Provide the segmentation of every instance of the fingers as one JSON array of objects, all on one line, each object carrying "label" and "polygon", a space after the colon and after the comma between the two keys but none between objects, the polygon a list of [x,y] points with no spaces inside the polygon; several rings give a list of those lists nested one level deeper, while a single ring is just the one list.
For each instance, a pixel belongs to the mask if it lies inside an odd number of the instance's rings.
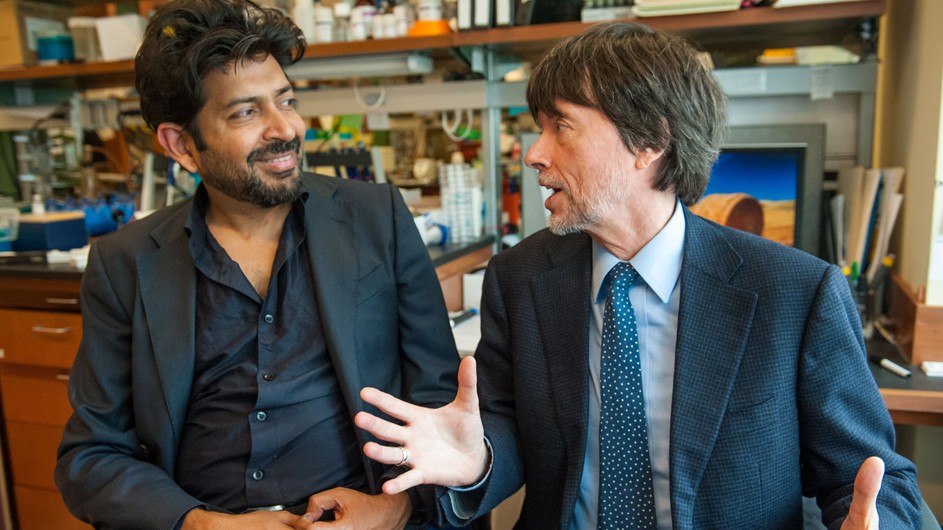
[{"label": "fingers", "polygon": [[[359,428],[369,432],[381,440],[392,442],[398,445],[403,445],[405,442],[405,430],[403,427],[377,417],[370,413],[361,411],[356,414],[354,420],[355,425]],[[397,459],[394,463],[399,461]]]},{"label": "fingers", "polygon": [[306,513],[303,518],[310,521],[316,521],[321,518],[325,511],[334,510],[339,506],[338,500],[331,494],[332,490],[329,490],[313,495],[309,498],[308,507],[307,505]]},{"label": "fingers", "polygon": [[854,499],[856,500],[860,498],[871,505],[875,504],[879,492],[882,484],[885,466],[883,460],[875,455],[865,460],[860,469],[856,477],[854,485]]},{"label": "fingers", "polygon": [[473,356],[466,356],[460,363],[458,374],[458,393],[455,401],[461,404],[462,408],[469,412],[477,413],[478,409],[477,383],[476,362]]},{"label": "fingers", "polygon": [[411,419],[417,407],[379,390],[371,387],[365,387],[360,392],[361,398],[366,402],[376,407],[385,413],[404,422],[408,423]]},{"label": "fingers", "polygon": [[364,454],[371,459],[384,464],[396,465],[403,463],[403,459],[405,454],[401,446],[385,446],[372,442],[367,442],[363,449]]},{"label": "fingers", "polygon": [[876,506],[876,500],[882,484],[885,466],[883,460],[876,456],[872,456],[865,460],[856,476],[854,484],[854,493],[848,515],[842,527],[846,530],[871,529],[878,529],[878,516]]},{"label": "fingers", "polygon": [[405,491],[413,487],[423,484],[422,475],[419,470],[414,469],[384,483],[381,490],[388,495],[394,495]]}]

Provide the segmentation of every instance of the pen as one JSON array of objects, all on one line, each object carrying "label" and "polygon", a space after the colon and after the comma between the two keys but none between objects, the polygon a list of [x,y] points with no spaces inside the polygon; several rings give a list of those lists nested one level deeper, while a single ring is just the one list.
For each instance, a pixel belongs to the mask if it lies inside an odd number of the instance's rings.
[{"label": "pen", "polygon": [[876,355],[869,356],[870,361],[881,366],[881,367],[894,374],[904,378],[911,376],[911,371],[885,358],[882,358]]},{"label": "pen", "polygon": [[450,324],[452,328],[456,327],[459,324],[471,318],[477,314],[477,309],[471,308],[454,314],[454,316],[450,315]]},{"label": "pen", "polygon": [[871,285],[878,288],[884,280],[893,264],[895,259],[893,254],[889,254],[883,258],[879,267],[872,278]]}]

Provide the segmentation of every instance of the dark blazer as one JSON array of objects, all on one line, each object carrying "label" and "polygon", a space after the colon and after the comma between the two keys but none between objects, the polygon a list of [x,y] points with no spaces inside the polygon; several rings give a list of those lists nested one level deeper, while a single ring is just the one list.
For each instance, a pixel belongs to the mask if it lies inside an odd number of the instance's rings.
[{"label": "dark blazer", "polygon": [[[894,429],[868,368],[859,321],[845,278],[836,267],[794,249],[705,221],[685,209],[686,231],[680,280],[680,302],[670,437],[670,490],[674,528],[793,529],[802,527],[802,495],[817,497],[825,522],[837,526],[849,507],[856,470],[870,454],[884,458],[887,472],[879,498],[881,528],[919,527],[919,496],[913,464],[894,452]],[[586,446],[588,414],[588,330],[591,307],[591,239],[585,234],[558,237],[545,230],[492,259],[483,284],[482,339],[477,350],[481,406],[487,435],[493,446],[494,466],[478,513],[485,513],[526,482],[526,494],[518,529],[566,529],[572,520]]]},{"label": "dark blazer", "polygon": [[[189,402],[195,358],[195,302],[197,278],[184,228],[192,204],[189,200],[132,223],[93,245],[82,284],[83,338],[71,375],[69,394],[74,413],[65,428],[54,478],[71,512],[100,529],[171,529],[188,509],[203,504],[178,487],[173,480],[177,450]],[[406,206],[395,188],[306,174],[305,178],[307,247],[315,285],[315,297],[328,350],[351,417],[367,407],[359,397],[360,388],[373,385],[408,401],[436,406],[454,399],[458,358],[436,274]],[[373,492],[387,467],[363,458],[364,471]],[[370,436],[357,429],[361,448]]]}]

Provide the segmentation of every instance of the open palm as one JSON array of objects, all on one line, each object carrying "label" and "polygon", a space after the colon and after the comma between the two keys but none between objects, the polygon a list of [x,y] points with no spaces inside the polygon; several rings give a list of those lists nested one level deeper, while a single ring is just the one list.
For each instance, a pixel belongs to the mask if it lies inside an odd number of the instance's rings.
[{"label": "open palm", "polygon": [[365,456],[384,464],[398,464],[408,456],[404,465],[410,468],[407,472],[385,483],[382,490],[388,494],[394,494],[421,484],[433,484],[450,487],[469,485],[479,480],[486,470],[489,457],[485,442],[478,404],[475,360],[467,356],[460,364],[458,375],[458,391],[454,401],[438,409],[427,408],[413,405],[373,388],[364,388],[361,392],[362,398],[388,415],[401,421],[404,425],[398,425],[366,412],[357,413],[354,424],[381,439],[397,445],[385,446],[369,441],[364,448]]}]

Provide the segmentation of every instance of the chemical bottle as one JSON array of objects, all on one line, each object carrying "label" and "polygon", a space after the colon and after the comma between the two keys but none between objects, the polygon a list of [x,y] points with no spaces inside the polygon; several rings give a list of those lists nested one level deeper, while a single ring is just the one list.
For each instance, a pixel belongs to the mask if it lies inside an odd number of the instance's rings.
[{"label": "chemical bottle", "polygon": [[334,42],[346,42],[351,40],[351,8],[350,4],[343,0],[334,4]]},{"label": "chemical bottle", "polygon": [[315,27],[315,9],[312,0],[295,0],[292,12],[292,18],[295,24],[301,29],[308,44],[317,43]]}]

